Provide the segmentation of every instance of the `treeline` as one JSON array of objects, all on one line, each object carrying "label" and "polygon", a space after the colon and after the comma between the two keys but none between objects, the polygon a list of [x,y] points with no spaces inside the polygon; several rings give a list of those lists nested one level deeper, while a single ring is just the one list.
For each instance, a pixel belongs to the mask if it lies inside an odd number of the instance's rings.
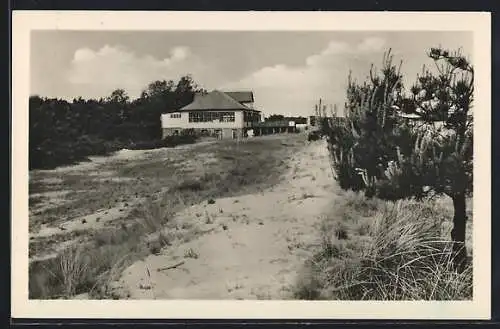
[{"label": "treeline", "polygon": [[265,117],[265,121],[293,121],[297,124],[307,124],[307,118],[300,116],[286,116],[277,114],[273,114],[266,118]]},{"label": "treeline", "polygon": [[90,155],[104,155],[122,148],[152,148],[162,146],[174,146],[181,143],[194,142],[194,136],[177,136],[161,141],[161,130],[160,117],[161,113],[172,112],[192,102],[195,93],[203,91],[190,76],[183,76],[178,82],[162,80],[154,81],[148,85],[137,99],[131,101],[125,90],[119,89],[112,92],[110,96],[106,98],[86,100],[80,97],[70,102],[59,99],[51,99],[38,96],[31,96],[29,102],[29,169],[46,168],[51,168],[84,160]]}]

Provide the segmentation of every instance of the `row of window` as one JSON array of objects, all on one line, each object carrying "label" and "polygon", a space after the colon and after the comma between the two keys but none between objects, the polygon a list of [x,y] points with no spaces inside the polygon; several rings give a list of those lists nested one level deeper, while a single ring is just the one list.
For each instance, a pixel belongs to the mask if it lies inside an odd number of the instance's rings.
[{"label": "row of window", "polygon": [[235,112],[190,112],[189,115],[189,122],[211,122],[215,121],[224,122],[235,122]]},{"label": "row of window", "polygon": [[[189,112],[189,122],[211,122],[215,121],[224,122],[235,122],[235,112]],[[256,122],[260,121],[260,114],[251,112],[244,112],[244,122]],[[177,119],[181,119],[181,113],[171,113],[169,118]]]}]

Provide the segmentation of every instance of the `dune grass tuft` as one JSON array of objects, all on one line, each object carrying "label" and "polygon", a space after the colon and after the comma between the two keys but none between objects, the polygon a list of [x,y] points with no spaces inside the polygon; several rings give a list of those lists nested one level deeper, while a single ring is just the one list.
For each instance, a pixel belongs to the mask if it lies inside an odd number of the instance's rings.
[{"label": "dune grass tuft", "polygon": [[321,228],[321,242],[315,255],[307,261],[295,287],[295,298],[302,299],[372,300],[467,300],[472,298],[472,268],[471,261],[462,273],[454,270],[452,244],[443,228],[444,222],[450,220],[447,213],[439,206],[429,202],[420,202],[405,200],[394,202],[383,202],[377,199],[365,200],[362,194],[348,192],[344,203],[336,212],[336,217],[326,219]]}]

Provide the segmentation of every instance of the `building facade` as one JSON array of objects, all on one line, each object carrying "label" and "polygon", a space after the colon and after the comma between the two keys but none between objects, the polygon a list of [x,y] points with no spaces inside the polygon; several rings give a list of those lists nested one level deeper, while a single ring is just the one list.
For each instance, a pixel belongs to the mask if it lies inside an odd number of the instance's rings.
[{"label": "building facade", "polygon": [[261,116],[260,111],[255,110],[253,105],[254,101],[253,92],[224,92],[216,90],[209,93],[195,95],[193,102],[175,112],[161,114],[162,137],[180,134],[184,131],[189,130],[196,132],[197,134],[216,137],[220,139],[233,139],[247,137],[247,131],[252,128],[252,123],[261,121]]}]

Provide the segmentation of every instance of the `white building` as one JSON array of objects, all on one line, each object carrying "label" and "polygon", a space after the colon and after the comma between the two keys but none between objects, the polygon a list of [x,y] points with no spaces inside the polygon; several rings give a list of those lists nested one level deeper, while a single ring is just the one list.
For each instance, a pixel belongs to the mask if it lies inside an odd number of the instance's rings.
[{"label": "white building", "polygon": [[261,121],[261,112],[254,109],[254,97],[252,92],[224,92],[215,90],[209,93],[195,95],[193,102],[175,112],[167,113],[161,115],[161,119],[162,135],[164,139],[167,136],[178,134],[187,129],[191,129],[203,135],[215,136],[219,138],[236,138],[245,137],[247,130],[252,129],[252,123]]}]

